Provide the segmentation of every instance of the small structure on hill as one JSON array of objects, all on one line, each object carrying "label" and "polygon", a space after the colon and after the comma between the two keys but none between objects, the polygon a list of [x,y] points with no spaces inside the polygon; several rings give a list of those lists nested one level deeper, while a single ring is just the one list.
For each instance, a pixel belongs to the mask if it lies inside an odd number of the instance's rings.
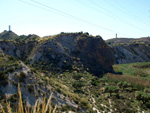
[{"label": "small structure on hill", "polygon": [[11,30],[11,26],[9,24],[9,33]]},{"label": "small structure on hill", "polygon": [[117,32],[116,34],[116,39],[117,37]]}]

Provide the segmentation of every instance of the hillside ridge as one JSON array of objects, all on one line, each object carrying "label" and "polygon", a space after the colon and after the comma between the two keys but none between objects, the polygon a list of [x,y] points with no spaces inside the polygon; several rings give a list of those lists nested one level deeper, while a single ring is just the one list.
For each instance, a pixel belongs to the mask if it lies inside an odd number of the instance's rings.
[{"label": "hillside ridge", "polygon": [[92,36],[87,33],[84,33],[80,32],[78,33],[62,33],[54,36],[41,38],[35,35],[23,36],[25,37],[21,36],[16,40],[10,40],[6,41],[7,37],[6,40],[1,40],[0,43],[0,47],[3,51],[3,52],[7,54],[18,58],[25,61],[28,61],[29,64],[33,64],[33,66],[38,67],[37,63],[38,64],[40,64],[40,68],[48,70],[51,66],[51,71],[60,70],[60,71],[73,70],[73,65],[77,65],[75,66],[80,70],[86,70],[93,74],[97,76],[101,76],[101,74],[108,72],[113,72],[112,66],[114,61],[114,59],[109,48],[100,36],[96,36],[96,37]]},{"label": "hillside ridge", "polygon": [[138,62],[146,62],[150,61],[150,38],[148,37],[142,37],[144,38],[139,38],[135,39],[131,38],[116,38],[107,40],[106,42],[111,49],[112,53],[114,54],[115,60],[115,64],[131,63]]}]

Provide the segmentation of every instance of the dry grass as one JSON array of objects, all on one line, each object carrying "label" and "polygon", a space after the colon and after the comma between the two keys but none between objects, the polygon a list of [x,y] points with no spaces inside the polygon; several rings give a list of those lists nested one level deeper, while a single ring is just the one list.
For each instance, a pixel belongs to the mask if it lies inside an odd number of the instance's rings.
[{"label": "dry grass", "polygon": [[5,112],[2,105],[0,103],[1,112],[4,113],[5,113]]},{"label": "dry grass", "polygon": [[[36,101],[36,102],[32,110],[30,112],[29,108],[24,107],[23,104],[22,100],[22,96],[20,88],[20,84],[18,82],[18,88],[19,97],[19,101],[18,105],[19,103],[19,107],[20,108],[16,109],[16,113],[47,113],[47,112],[51,113],[55,113],[56,111],[57,106],[54,106],[56,107],[52,110],[51,102],[52,94],[51,92],[51,95],[50,95],[48,100],[46,104],[46,99],[45,97],[42,103],[42,110],[40,107],[40,102]],[[6,102],[6,109],[7,107],[6,112],[5,111],[2,105],[0,103],[0,108],[2,112],[2,113],[12,113],[11,110],[10,103],[7,102],[7,99]]]},{"label": "dry grass", "polygon": [[112,80],[122,81],[126,81],[134,84],[138,84],[143,86],[148,87],[150,86],[150,82],[147,80],[145,80],[139,77],[128,76],[124,75],[117,75],[108,73],[107,75],[107,79],[108,78]]}]

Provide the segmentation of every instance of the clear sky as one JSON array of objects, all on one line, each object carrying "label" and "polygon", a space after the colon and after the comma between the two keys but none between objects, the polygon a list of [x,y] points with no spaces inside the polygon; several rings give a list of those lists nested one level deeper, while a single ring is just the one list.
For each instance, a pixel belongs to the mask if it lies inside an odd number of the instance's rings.
[{"label": "clear sky", "polygon": [[88,32],[92,35],[98,35],[102,36],[104,40],[114,38],[117,32],[118,37],[123,37],[134,38],[145,37],[150,36],[150,0],[0,0],[0,32],[3,32],[4,30],[8,30],[8,26],[11,25],[11,30],[17,34],[20,35],[36,34],[42,37],[44,36],[58,34],[61,32],[81,32],[79,31]]}]

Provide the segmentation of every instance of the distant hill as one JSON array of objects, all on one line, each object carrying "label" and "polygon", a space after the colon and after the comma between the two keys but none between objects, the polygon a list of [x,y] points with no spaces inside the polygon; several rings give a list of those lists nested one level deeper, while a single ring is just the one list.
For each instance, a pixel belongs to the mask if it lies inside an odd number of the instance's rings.
[{"label": "distant hill", "polygon": [[114,45],[121,44],[119,45],[124,44],[140,44],[138,43],[142,44],[146,44],[150,43],[150,37],[143,37],[141,38],[115,38],[106,40],[106,43],[109,45]]},{"label": "distant hill", "polygon": [[143,62],[150,61],[150,38],[148,37],[143,37],[141,38],[116,38],[107,40],[106,43],[110,46],[111,50],[115,57],[115,63],[117,64],[128,63],[139,62]]},{"label": "distant hill", "polygon": [[29,36],[23,35],[21,35],[19,36],[12,31],[5,31],[7,30],[3,31],[4,32],[0,33],[0,39],[5,40],[19,41],[32,41],[40,39],[40,37],[36,35],[32,34],[27,35]]}]

